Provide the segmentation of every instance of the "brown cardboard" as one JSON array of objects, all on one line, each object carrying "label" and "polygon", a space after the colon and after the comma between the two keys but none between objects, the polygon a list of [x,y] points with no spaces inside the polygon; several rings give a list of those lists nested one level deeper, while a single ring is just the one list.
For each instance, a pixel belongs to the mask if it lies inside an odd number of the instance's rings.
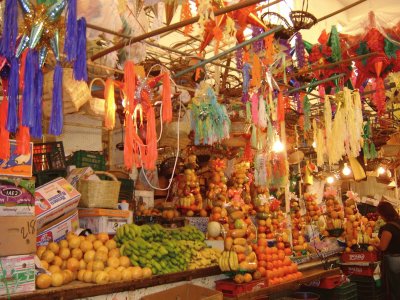
[{"label": "brown cardboard", "polygon": [[4,217],[0,217],[0,252],[1,256],[15,255],[30,254],[36,252],[36,220],[35,216],[22,216],[12,217],[6,216]]},{"label": "brown cardboard", "polygon": [[221,292],[214,290],[191,284],[186,284],[179,286],[160,292],[145,296],[140,299],[145,300],[161,300],[159,299],[168,300],[223,300],[223,295]]}]

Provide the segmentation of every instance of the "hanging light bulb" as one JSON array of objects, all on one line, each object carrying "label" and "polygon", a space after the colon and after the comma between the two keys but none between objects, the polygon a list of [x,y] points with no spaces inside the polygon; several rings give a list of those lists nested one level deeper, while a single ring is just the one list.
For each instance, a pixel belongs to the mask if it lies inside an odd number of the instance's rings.
[{"label": "hanging light bulb", "polygon": [[344,166],[342,170],[342,174],[345,176],[347,176],[351,174],[351,168],[346,164],[348,163],[344,163]]},{"label": "hanging light bulb", "polygon": [[377,172],[378,176],[383,175],[386,173],[386,169],[382,166],[379,166],[377,170]]},{"label": "hanging light bulb", "polygon": [[312,146],[315,150],[317,146],[317,145],[316,141],[313,141]]},{"label": "hanging light bulb", "polygon": [[335,177],[333,176],[329,176],[326,178],[326,182],[329,184],[333,184],[335,180]]},{"label": "hanging light bulb", "polygon": [[272,151],[276,153],[282,152],[284,150],[284,146],[282,142],[280,140],[278,135],[272,147]]}]

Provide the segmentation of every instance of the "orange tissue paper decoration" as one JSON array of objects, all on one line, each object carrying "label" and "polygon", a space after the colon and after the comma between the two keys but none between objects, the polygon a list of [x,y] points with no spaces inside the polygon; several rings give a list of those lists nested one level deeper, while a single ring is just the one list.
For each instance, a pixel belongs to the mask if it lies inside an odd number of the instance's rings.
[{"label": "orange tissue paper decoration", "polygon": [[112,130],[115,126],[115,114],[116,108],[114,90],[114,82],[111,78],[106,80],[104,96],[105,100],[105,126],[107,130]]},{"label": "orange tissue paper decoration", "polygon": [[251,85],[257,88],[259,88],[261,85],[261,68],[262,70],[261,62],[259,58],[255,53],[253,56],[252,74]]},{"label": "orange tissue paper decoration", "polygon": [[280,122],[284,121],[285,117],[285,101],[284,99],[281,91],[279,91],[278,95],[277,112],[277,121]]},{"label": "orange tissue paper decoration", "polygon": [[135,128],[134,129],[133,118],[132,120],[135,105],[134,100],[136,87],[135,76],[135,72],[134,65],[132,61],[126,61],[124,69],[124,88],[126,96],[125,119],[125,123],[126,131],[124,141],[124,161],[125,167],[129,170],[131,170],[134,163],[134,145],[133,141]]},{"label": "orange tissue paper decoration", "polygon": [[154,170],[156,165],[157,155],[158,157],[157,146],[157,136],[156,129],[155,114],[154,109],[151,105],[147,112],[147,123],[146,138],[147,148],[146,155],[143,160],[144,161],[144,165],[146,170]]},{"label": "orange tissue paper decoration", "polygon": [[170,123],[172,120],[172,107],[171,94],[170,75],[168,71],[165,71],[163,78],[163,91],[162,100],[163,98],[162,116],[163,122]]},{"label": "orange tissue paper decoration", "polygon": [[[190,2],[189,0],[185,0],[182,2],[181,13],[181,21],[187,20],[193,17],[192,16],[192,15],[190,7]],[[193,25],[191,24],[185,26],[184,31],[185,34],[189,34],[193,29]]]}]

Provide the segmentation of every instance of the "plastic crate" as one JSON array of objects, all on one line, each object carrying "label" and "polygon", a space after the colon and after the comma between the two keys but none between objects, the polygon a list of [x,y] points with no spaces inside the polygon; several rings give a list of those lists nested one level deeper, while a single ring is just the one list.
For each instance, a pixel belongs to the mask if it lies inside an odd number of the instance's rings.
[{"label": "plastic crate", "polygon": [[319,288],[315,287],[304,287],[300,290],[319,294],[322,300],[357,300],[358,294],[357,286],[356,283],[349,282],[341,285],[332,289]]},{"label": "plastic crate", "polygon": [[125,201],[130,202],[133,200],[134,182],[133,180],[127,179],[118,178],[118,179],[121,183],[120,191],[119,196],[119,200],[127,200]]},{"label": "plastic crate", "polygon": [[381,280],[375,281],[373,277],[359,276],[349,276],[350,281],[357,285],[358,295],[359,295],[359,299],[367,299],[367,298],[372,300],[377,299],[382,299],[378,297],[382,297],[384,293],[384,289],[383,289]]},{"label": "plastic crate", "polygon": [[344,252],[341,256],[341,261],[346,263],[351,262],[377,262],[379,259],[378,253],[375,251],[371,252],[367,252],[361,251],[363,252]]},{"label": "plastic crate", "polygon": [[64,152],[63,143],[61,142],[51,142],[47,143],[40,143],[34,144],[33,149],[33,170],[34,174],[36,174],[43,171],[66,170],[66,166],[67,166]]},{"label": "plastic crate", "polygon": [[66,170],[58,170],[54,171],[45,171],[39,172],[36,174],[35,175],[36,179],[36,183],[35,185],[36,187],[41,186],[59,177],[66,177],[67,173]]},{"label": "plastic crate", "polygon": [[84,167],[91,167],[93,170],[98,171],[105,171],[106,169],[106,163],[104,155],[98,152],[92,152],[80,150],[75,152],[74,153],[71,158],[68,162],[69,165],[74,165],[79,168]]},{"label": "plastic crate", "polygon": [[266,280],[264,279],[255,280],[248,283],[238,284],[233,281],[234,280],[225,279],[224,280],[220,280],[216,281],[216,285],[215,289],[223,293],[224,297],[235,297],[243,293],[250,292],[263,288],[267,287]]},{"label": "plastic crate", "polygon": [[367,276],[373,276],[376,266],[375,265],[371,266],[367,266],[351,265],[341,265],[341,269],[345,275]]}]

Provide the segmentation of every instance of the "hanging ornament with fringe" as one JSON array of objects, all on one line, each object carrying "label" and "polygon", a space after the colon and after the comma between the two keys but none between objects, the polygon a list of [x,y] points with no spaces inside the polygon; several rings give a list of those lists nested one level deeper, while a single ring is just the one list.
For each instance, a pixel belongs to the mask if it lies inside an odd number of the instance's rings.
[{"label": "hanging ornament with fringe", "polygon": [[19,63],[17,58],[13,57],[11,60],[10,72],[8,84],[8,101],[9,101],[7,117],[7,130],[11,133],[16,133],[18,126],[18,105],[19,83]]},{"label": "hanging ornament with fringe", "polygon": [[7,124],[8,102],[8,80],[2,78],[3,99],[0,105],[0,146],[1,144],[0,151],[0,159],[3,160],[8,160],[10,156],[10,147],[9,132],[7,129]]},{"label": "hanging ornament with fringe", "polygon": [[17,0],[5,0],[4,16],[1,41],[0,46],[0,51],[5,57],[9,58],[13,57],[15,52],[18,33],[18,7]]},{"label": "hanging ornament with fringe", "polygon": [[163,103],[162,112],[162,118],[163,122],[168,123],[172,122],[172,104],[171,97],[170,74],[168,70],[164,71],[163,80],[163,88],[162,93],[163,91],[162,100],[162,105]]},{"label": "hanging ornament with fringe", "polygon": [[[74,61],[77,57],[77,42],[76,44],[78,34],[77,23],[77,0],[68,0],[67,9],[67,14],[66,12],[67,17],[65,37],[64,46],[64,52],[66,55],[68,61],[70,62]],[[74,78],[79,80],[76,77]]]},{"label": "hanging ornament with fringe", "polygon": [[106,81],[104,94],[105,102],[105,126],[107,130],[111,130],[114,129],[115,125],[115,113],[116,109],[115,98],[114,86],[114,82],[112,79],[108,78]]}]

